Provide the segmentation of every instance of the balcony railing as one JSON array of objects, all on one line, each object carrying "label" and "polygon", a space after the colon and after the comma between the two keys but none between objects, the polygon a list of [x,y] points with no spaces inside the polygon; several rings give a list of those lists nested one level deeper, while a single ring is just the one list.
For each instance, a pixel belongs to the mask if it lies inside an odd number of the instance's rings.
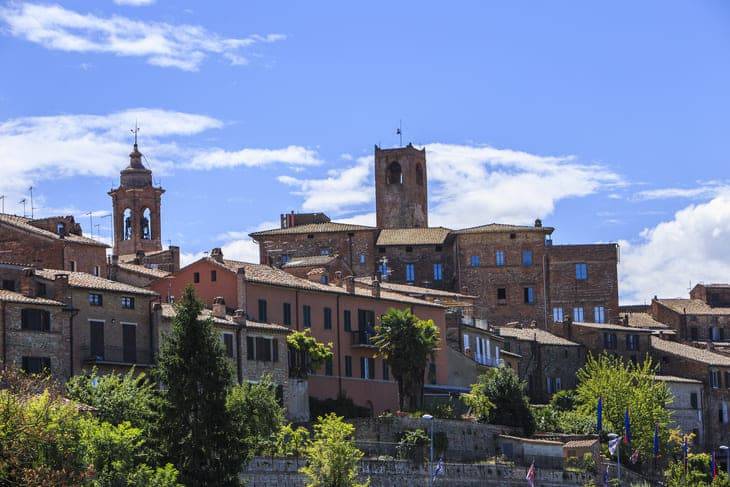
[{"label": "balcony railing", "polygon": [[103,364],[114,363],[136,365],[152,365],[152,355],[150,351],[146,349],[124,350],[124,347],[112,346],[104,346],[102,350],[92,350],[89,345],[83,344],[80,347],[80,354],[82,362]]},{"label": "balcony railing", "polygon": [[352,343],[351,341],[353,347],[370,347],[374,348],[376,346],[371,342],[372,337],[377,334],[373,330],[356,330],[352,332]]}]

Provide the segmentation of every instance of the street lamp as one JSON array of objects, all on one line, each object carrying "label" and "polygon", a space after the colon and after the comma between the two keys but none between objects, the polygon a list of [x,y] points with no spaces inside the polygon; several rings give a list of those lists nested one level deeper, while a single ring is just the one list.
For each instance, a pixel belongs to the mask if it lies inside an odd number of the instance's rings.
[{"label": "street lamp", "polygon": [[729,447],[725,445],[722,445],[718,447],[720,448],[718,449],[723,450],[726,452],[726,467],[728,475],[729,477],[730,475],[730,447]]},{"label": "street lamp", "polygon": [[[619,485],[621,481],[621,471],[620,448],[620,441],[618,441],[617,446],[616,452],[617,458],[617,477],[619,481]],[[619,436],[614,433],[610,433],[606,436],[608,436],[609,440],[616,440]]]},{"label": "street lamp", "polygon": [[434,436],[434,417],[429,414],[424,414],[421,418],[431,422],[430,427],[430,449],[429,462],[428,485],[430,487],[432,487],[433,483],[433,470]]}]

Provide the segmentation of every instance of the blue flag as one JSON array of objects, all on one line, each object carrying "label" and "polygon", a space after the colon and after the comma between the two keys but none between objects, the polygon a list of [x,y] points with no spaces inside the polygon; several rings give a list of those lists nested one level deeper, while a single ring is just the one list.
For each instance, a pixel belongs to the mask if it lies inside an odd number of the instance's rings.
[{"label": "blue flag", "polygon": [[630,420],[628,406],[625,411],[624,420],[625,431],[624,438],[624,442],[625,444],[630,446],[631,444],[631,439]]},{"label": "blue flag", "polygon": [[654,436],[653,447],[653,453],[656,458],[659,454],[660,443],[659,442],[659,435],[658,424],[655,424]]},{"label": "blue flag", "polygon": [[602,418],[603,408],[602,397],[599,397],[598,401],[597,410],[597,432],[599,435],[602,430]]}]

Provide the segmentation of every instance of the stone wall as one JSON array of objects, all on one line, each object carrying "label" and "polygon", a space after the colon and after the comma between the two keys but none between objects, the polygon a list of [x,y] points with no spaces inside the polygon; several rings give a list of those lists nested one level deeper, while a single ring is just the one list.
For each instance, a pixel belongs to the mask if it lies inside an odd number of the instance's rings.
[{"label": "stone wall", "polygon": [[[525,487],[526,467],[514,467],[505,465],[483,464],[468,464],[446,463],[444,467],[444,473],[438,477],[436,485],[454,487],[468,486],[493,487]],[[284,459],[259,457],[252,460],[246,467],[241,476],[248,487],[305,487],[307,478],[297,471],[306,464],[302,459]],[[422,487],[428,483],[428,464],[418,467],[409,462],[392,460],[386,461],[368,459],[360,462],[360,479],[370,478],[370,487]],[[581,486],[594,477],[590,474],[569,472],[559,470],[537,469],[535,485],[541,487]]]},{"label": "stone wall", "polygon": [[[375,146],[374,165],[376,200],[376,219],[378,228],[395,228],[428,227],[428,203],[426,154],[425,149],[419,150],[410,145],[405,147],[393,149],[381,149]],[[401,178],[393,177],[392,169],[396,164],[400,169]]]},{"label": "stone wall", "polygon": [[[453,240],[448,238],[443,245],[423,245],[403,246],[397,245],[379,246],[376,258],[386,257],[388,261],[388,267],[390,274],[387,280],[390,282],[406,284],[406,264],[414,264],[415,281],[409,283],[417,286],[452,291],[455,285],[453,259]],[[442,279],[438,281],[434,280],[434,265],[438,263],[442,264]]]}]

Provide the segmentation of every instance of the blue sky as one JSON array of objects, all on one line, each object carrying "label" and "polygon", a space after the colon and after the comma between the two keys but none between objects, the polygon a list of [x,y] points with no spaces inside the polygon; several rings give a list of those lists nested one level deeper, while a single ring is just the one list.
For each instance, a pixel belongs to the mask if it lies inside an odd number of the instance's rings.
[{"label": "blue sky", "polygon": [[284,210],[324,210],[338,220],[373,222],[372,145],[396,146],[395,128],[402,119],[404,141],[428,147],[431,222],[456,228],[494,221],[530,224],[536,217],[557,228],[553,239],[560,243],[619,241],[622,249],[621,292],[625,302],[642,302],[654,295],[685,295],[690,282],[730,280],[730,201],[726,115],[730,112],[730,5],[723,1],[647,2],[399,2],[171,2],[163,0],[102,0],[88,2],[0,3],[0,194],[6,195],[6,211],[23,212],[18,203],[32,183],[38,214],[74,213],[88,229],[87,211],[95,212],[101,236],[109,236],[109,189],[126,163],[131,143],[130,127],[139,119],[141,149],[164,188],[163,238],[181,246],[188,259],[217,245],[229,256],[253,260],[255,252],[245,233],[274,224]]}]

